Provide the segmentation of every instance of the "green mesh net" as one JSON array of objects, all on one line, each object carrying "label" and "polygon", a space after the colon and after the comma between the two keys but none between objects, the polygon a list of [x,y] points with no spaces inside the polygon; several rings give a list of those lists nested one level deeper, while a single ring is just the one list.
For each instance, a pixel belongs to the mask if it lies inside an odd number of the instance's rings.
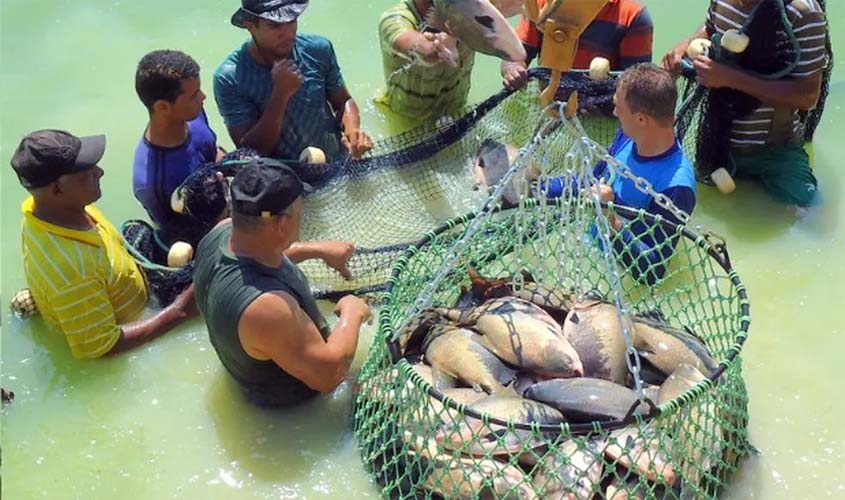
[{"label": "green mesh net", "polygon": [[[477,212],[451,219],[405,251],[394,266],[379,314],[379,331],[358,379],[354,410],[355,431],[363,462],[385,498],[715,498],[726,486],[750,446],[747,441],[747,395],[742,378],[740,351],[749,330],[749,305],[744,288],[730,264],[724,243],[708,233],[697,234],[688,227],[688,215],[679,212],[675,221],[600,201],[590,193],[592,165],[605,160],[615,175],[632,176],[627,168],[608,157],[603,147],[590,139],[578,120],[560,122],[538,109],[530,97],[516,96],[507,109],[527,117],[509,139],[521,147],[513,166]],[[667,249],[659,263],[643,267],[633,254],[637,240],[665,233],[659,245]],[[568,179],[564,195],[550,200],[536,192],[551,175]],[[576,349],[581,365],[562,354],[554,358],[563,338]],[[520,203],[504,209],[503,192],[516,184]],[[592,334],[605,343],[598,349],[588,347]],[[638,188],[650,193],[649,183],[635,178]],[[532,164],[540,176],[524,180]],[[619,219],[621,227],[611,231],[610,220]]]}]

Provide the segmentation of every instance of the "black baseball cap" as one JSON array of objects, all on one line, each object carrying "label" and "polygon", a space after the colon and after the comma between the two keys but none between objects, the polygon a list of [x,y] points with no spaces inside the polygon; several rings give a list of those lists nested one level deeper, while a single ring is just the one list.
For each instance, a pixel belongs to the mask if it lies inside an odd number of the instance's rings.
[{"label": "black baseball cap", "polygon": [[265,158],[260,158],[252,161],[240,169],[233,179],[231,186],[231,198],[232,210],[242,215],[260,216],[266,218],[283,213],[298,197],[312,191],[311,187],[302,181],[291,168],[280,162]]},{"label": "black baseball cap", "polygon": [[33,132],[22,139],[11,160],[11,164],[23,186],[28,189],[40,188],[50,184],[63,175],[77,173],[96,166],[103,156],[106,144],[106,135],[77,137],[67,131],[47,129]]},{"label": "black baseball cap", "polygon": [[237,27],[243,28],[248,15],[252,15],[276,23],[287,23],[296,20],[302,13],[308,5],[309,0],[242,0],[242,6],[233,15],[230,22]]}]

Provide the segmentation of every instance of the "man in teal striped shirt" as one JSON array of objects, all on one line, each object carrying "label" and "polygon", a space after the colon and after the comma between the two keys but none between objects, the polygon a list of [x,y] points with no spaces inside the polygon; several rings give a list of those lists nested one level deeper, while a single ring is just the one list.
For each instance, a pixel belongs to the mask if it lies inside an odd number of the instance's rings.
[{"label": "man in teal striped shirt", "polygon": [[242,0],[242,6],[232,17],[231,24],[249,30],[251,38],[227,57],[216,70],[214,78],[215,99],[233,141],[239,147],[251,147],[263,155],[284,159],[297,159],[306,147],[313,146],[322,149],[328,160],[336,159],[347,152],[357,159],[372,148],[372,140],[360,128],[359,109],[346,88],[330,41],[324,37],[308,34],[297,34],[297,19],[307,6],[309,0]]},{"label": "man in teal striped shirt", "polygon": [[470,77],[474,61],[474,52],[461,42],[451,46],[456,40],[444,34],[424,29],[424,19],[431,6],[431,0],[404,0],[400,3],[384,12],[379,22],[379,33],[386,84],[386,88],[376,100],[395,112],[408,117],[420,119],[434,118],[459,110],[465,106],[470,86]]}]

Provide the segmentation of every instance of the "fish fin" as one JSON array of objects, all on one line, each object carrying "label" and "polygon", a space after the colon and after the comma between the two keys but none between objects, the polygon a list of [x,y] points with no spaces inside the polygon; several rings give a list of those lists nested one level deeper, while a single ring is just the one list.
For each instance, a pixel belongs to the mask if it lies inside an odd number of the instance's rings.
[{"label": "fish fin", "polygon": [[520,273],[522,277],[525,282],[535,283],[537,282],[534,276],[526,269],[521,269]]},{"label": "fish fin", "polygon": [[655,308],[642,311],[638,311],[634,316],[638,318],[647,319],[664,323],[668,323],[669,322],[664,313],[660,309]]},{"label": "fish fin", "polygon": [[438,9],[433,5],[424,16],[424,20],[426,25],[431,28],[441,31],[446,31],[448,32],[446,19]]},{"label": "fish fin", "polygon": [[568,321],[569,321],[575,324],[579,324],[580,323],[580,319],[577,313],[573,310],[567,317]]},{"label": "fish fin", "polygon": [[454,387],[456,384],[456,379],[450,375],[444,372],[433,366],[432,367],[432,371],[434,384],[434,388],[441,392],[444,389]]}]

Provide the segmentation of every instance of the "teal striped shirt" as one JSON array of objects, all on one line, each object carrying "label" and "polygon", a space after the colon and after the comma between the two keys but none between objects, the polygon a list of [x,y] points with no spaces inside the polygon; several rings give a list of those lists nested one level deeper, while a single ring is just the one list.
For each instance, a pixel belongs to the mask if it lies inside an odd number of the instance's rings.
[{"label": "teal striped shirt", "polygon": [[[330,95],[344,88],[344,82],[331,42],[322,36],[307,34],[297,34],[292,51],[291,58],[299,68],[302,75],[302,85],[288,102],[281,135],[272,156],[281,159],[297,159],[304,148],[314,146],[323,150],[329,160],[336,159],[345,150],[340,142],[340,125],[328,101]],[[228,128],[255,124],[260,118],[272,94],[273,84],[270,67],[259,64],[248,52],[249,40],[229,55],[216,70],[214,77],[214,93],[218,108]]]}]

